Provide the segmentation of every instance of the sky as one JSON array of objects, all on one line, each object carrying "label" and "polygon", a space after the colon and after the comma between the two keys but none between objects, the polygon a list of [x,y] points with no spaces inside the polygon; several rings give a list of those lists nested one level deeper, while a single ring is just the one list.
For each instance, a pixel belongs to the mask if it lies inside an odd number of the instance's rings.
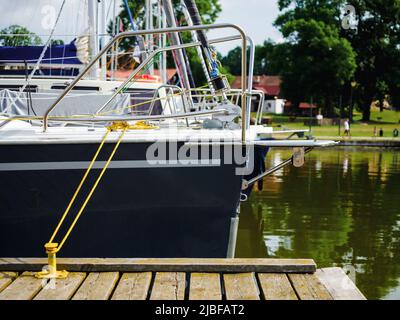
[{"label": "sky", "polygon": [[[223,10],[217,21],[218,23],[227,22],[237,24],[244,28],[247,34],[252,37],[256,44],[261,44],[265,40],[269,38],[277,42],[281,41],[281,35],[272,25],[278,14],[277,0],[220,0]],[[0,28],[6,27],[12,24],[17,24],[25,26],[31,31],[41,35],[48,35],[51,31],[49,27],[49,17],[53,15],[53,22],[63,0],[0,0]],[[76,34],[83,31],[87,26],[86,13],[83,8],[84,0],[66,0],[66,4],[55,32],[56,35]],[[216,38],[231,35],[233,31],[227,30],[210,31],[209,38]],[[218,51],[225,55],[232,48],[240,44],[239,42],[231,44],[226,44],[217,46]],[[111,15],[112,11],[111,0],[106,0],[106,6],[107,10]],[[59,37],[67,41],[71,41],[74,37]]]},{"label": "sky", "polygon": [[[279,31],[273,27],[273,23],[278,15],[279,11],[277,3],[277,0],[220,0],[222,7],[222,11],[216,23],[233,23],[239,25],[244,29],[248,36],[250,36],[256,44],[261,44],[269,38],[277,42],[282,42],[282,37]],[[233,33],[228,33],[224,30],[219,30],[210,32],[210,37],[216,38],[226,36]],[[230,45],[221,45],[216,48],[223,54],[225,54],[236,45]]]}]

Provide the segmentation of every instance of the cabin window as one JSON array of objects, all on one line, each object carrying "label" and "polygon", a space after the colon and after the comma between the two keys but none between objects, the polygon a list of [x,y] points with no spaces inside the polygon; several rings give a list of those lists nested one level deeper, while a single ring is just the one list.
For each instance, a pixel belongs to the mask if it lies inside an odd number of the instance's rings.
[{"label": "cabin window", "polygon": [[[7,89],[13,91],[20,91],[20,89],[24,86],[20,85],[0,85],[0,90],[5,89]],[[27,85],[24,90],[24,92],[36,92],[38,91],[38,87],[35,85]]]},{"label": "cabin window", "polygon": [[[83,86],[76,86],[71,90],[92,91],[100,91],[100,89],[99,87]],[[65,90],[67,86],[65,85],[54,85],[50,88],[52,89],[59,90]]]}]

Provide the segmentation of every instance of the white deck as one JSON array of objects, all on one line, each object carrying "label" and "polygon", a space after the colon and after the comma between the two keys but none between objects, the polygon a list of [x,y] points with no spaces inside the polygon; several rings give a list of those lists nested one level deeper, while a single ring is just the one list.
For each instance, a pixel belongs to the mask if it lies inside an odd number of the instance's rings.
[{"label": "white deck", "polygon": [[[107,127],[49,127],[45,133],[41,126],[33,126],[26,122],[17,120],[8,124],[4,127],[0,129],[0,145],[17,144],[63,144],[86,143],[97,143],[101,142],[107,130]],[[161,127],[147,130],[131,130],[127,131],[122,142],[125,143],[141,143],[145,142],[152,143],[157,142],[172,141],[183,142],[194,145],[209,144],[217,145],[220,144],[241,144],[242,140],[242,133],[241,129],[235,130],[217,130],[188,128],[183,121],[178,127],[174,121],[168,125],[163,124]],[[273,131],[271,127],[257,126],[250,126],[246,134],[246,145],[260,145],[268,147],[323,147],[337,144],[333,141],[299,140],[298,139],[282,140],[266,140],[260,141],[260,138],[273,135]],[[110,132],[107,143],[113,143],[119,140],[121,132]]]},{"label": "white deck", "polygon": [[[76,127],[49,127],[47,132],[43,132],[42,127],[36,126],[31,126],[29,123],[17,120],[10,123],[0,129],[0,144],[54,144],[87,143],[97,143],[102,140],[107,130],[106,128]],[[175,122],[169,126],[164,126],[156,129],[142,130],[130,130],[126,132],[123,142],[127,143],[132,142],[179,141],[185,142],[202,141],[216,141],[241,142],[241,130],[216,130],[187,128],[184,123],[177,127]],[[260,127],[254,128],[248,129],[247,140],[255,140],[260,133],[272,132],[271,128]],[[111,132],[106,142],[114,142],[118,140],[120,136],[121,132]]]}]

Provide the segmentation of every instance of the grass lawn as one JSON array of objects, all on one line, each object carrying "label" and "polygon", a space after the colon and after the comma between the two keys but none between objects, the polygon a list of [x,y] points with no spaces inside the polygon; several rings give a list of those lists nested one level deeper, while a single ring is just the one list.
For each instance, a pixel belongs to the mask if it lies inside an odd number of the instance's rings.
[{"label": "grass lawn", "polygon": [[[373,109],[371,112],[371,121],[367,123],[361,122],[361,114],[357,113],[354,116],[354,122],[351,126],[351,137],[363,137],[370,138],[374,136],[374,127],[376,127],[379,135],[380,128],[382,128],[384,132],[384,137],[389,138],[393,138],[393,131],[396,127],[400,132],[400,112],[386,110],[382,112]],[[308,119],[307,117],[297,117],[295,122],[291,122],[288,116],[268,114],[267,116],[272,117],[272,126],[281,129],[308,129],[309,127],[304,125],[304,121]],[[316,137],[338,137],[339,136],[338,126],[312,126],[312,134]],[[341,135],[343,135],[343,125],[341,131]]]},{"label": "grass lawn", "polygon": [[[382,128],[384,132],[384,137],[393,137],[393,131],[396,127],[400,132],[400,124],[370,124],[358,123],[354,123],[350,126],[351,132],[351,136],[356,137],[373,137],[374,127],[376,126],[379,133],[379,129]],[[334,137],[339,136],[338,126],[325,126],[321,127],[313,126],[312,129],[312,134],[317,137]],[[304,125],[300,123],[287,123],[279,126],[290,129],[307,129],[310,127]],[[343,136],[343,126],[341,129],[341,133]],[[273,125],[274,127],[278,127],[279,125]]]},{"label": "grass lawn", "polygon": [[[399,124],[400,122],[400,112],[397,111],[385,110],[381,113],[378,109],[373,108],[371,111],[371,122],[376,122],[392,124]],[[361,121],[362,117],[362,113],[354,113],[354,121]]]}]

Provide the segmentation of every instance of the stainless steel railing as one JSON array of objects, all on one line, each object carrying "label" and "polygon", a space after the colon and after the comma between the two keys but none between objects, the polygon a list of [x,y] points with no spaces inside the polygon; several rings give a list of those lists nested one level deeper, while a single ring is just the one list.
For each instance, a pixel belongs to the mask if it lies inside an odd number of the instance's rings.
[{"label": "stainless steel railing", "polygon": [[[242,67],[241,86],[242,106],[242,142],[246,142],[246,137],[247,123],[249,119],[247,99],[248,94],[246,81],[247,73],[247,43],[250,43],[251,48],[251,52],[254,52],[254,47],[252,41],[248,38],[243,30],[239,26],[232,24],[216,24],[214,25],[203,25],[163,29],[145,30],[121,33],[114,37],[89,63],[81,72],[64,90],[60,95],[48,109],[43,117],[43,131],[47,131],[50,113],[55,109],[60,102],[89,71],[102,56],[111,48],[113,44],[127,37],[139,36],[153,34],[162,34],[174,32],[179,32],[216,29],[230,28],[238,31],[239,35],[209,41],[213,43],[229,41],[240,39],[242,42]],[[147,58],[116,91],[110,101],[122,90],[123,86],[130,82],[159,52],[168,51],[197,46],[201,43],[191,43],[189,44],[183,44],[179,46],[172,46],[158,49],[151,53]],[[13,119],[11,118],[1,122],[0,128]],[[249,85],[252,79],[252,74],[249,75]],[[251,71],[254,57],[250,62]],[[173,115],[169,117],[175,118]],[[102,110],[104,106],[99,110]],[[108,101],[106,105],[110,102]]]},{"label": "stainless steel railing", "polygon": [[[142,30],[131,32],[127,32],[121,33],[115,36],[89,63],[81,72],[60,95],[47,111],[43,117],[43,130],[46,131],[48,126],[48,121],[50,113],[55,109],[60,102],[73,88],[90,70],[101,57],[111,48],[113,44],[125,38],[138,36],[149,35],[166,34],[174,32],[181,33],[187,31],[209,30],[216,29],[233,29],[239,32],[242,43],[242,57],[241,61],[242,67],[241,85],[243,98],[242,101],[242,143],[246,141],[247,118],[246,97],[247,85],[246,81],[247,75],[247,36],[242,28],[233,24],[216,24],[212,25],[203,25],[171,28],[148,30]],[[158,52],[162,52],[162,50],[172,50],[165,48],[160,48],[150,54],[147,58],[131,75],[131,79],[150,61]]]},{"label": "stainless steel railing", "polygon": [[[192,93],[192,97],[198,99],[197,108],[195,108],[199,110],[204,109],[207,107],[211,107],[215,106],[215,101],[207,102],[207,99],[212,96],[212,91],[206,87],[202,89],[191,89]],[[265,96],[263,91],[259,90],[250,90],[245,94],[249,97],[247,101],[253,102],[252,101],[253,96],[258,98],[258,103],[255,109],[257,112],[256,120],[256,124],[260,124],[258,120],[262,113],[262,108],[264,104],[265,100]],[[237,89],[232,89],[225,93],[228,99],[234,104],[238,104],[241,97],[241,90]]]},{"label": "stainless steel railing", "polygon": [[[103,105],[97,112],[97,114],[101,113],[126,86],[138,75],[140,71],[142,71],[145,66],[151,62],[154,57],[160,53],[168,51],[173,51],[186,48],[201,46],[201,42],[190,43],[177,45],[161,48],[156,49],[137,67],[121,85],[117,88],[113,94]],[[242,38],[239,36],[229,36],[231,37],[226,37],[215,39],[209,40],[210,44],[214,44],[219,43],[232,41],[236,40],[240,40]],[[253,52],[254,50],[254,46],[252,41],[248,36],[247,39],[250,45],[250,51]],[[250,65],[254,65],[254,60],[250,60]],[[248,76],[252,79],[252,73]]]},{"label": "stainless steel railing", "polygon": [[[148,115],[152,114],[154,109],[155,103],[157,96],[161,97],[160,90],[163,90],[162,89],[166,90],[166,99],[165,104],[170,103],[168,98],[172,98],[174,107],[176,112],[177,109],[176,104],[176,99],[174,99],[175,93],[175,89],[179,94],[181,98],[184,112],[188,112],[188,109],[186,105],[185,98],[184,99],[185,94],[182,88],[178,86],[174,85],[168,85],[164,84],[157,88],[157,90],[155,91],[149,108]],[[171,112],[172,114],[172,109]]]}]

